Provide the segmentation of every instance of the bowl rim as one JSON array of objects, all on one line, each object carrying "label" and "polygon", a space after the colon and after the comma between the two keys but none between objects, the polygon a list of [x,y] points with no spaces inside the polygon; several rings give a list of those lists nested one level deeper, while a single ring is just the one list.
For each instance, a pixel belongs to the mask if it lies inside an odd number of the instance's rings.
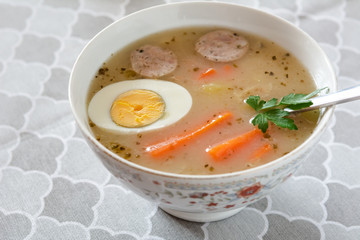
[{"label": "bowl rim", "polygon": [[117,161],[135,170],[162,177],[175,179],[198,180],[209,180],[230,178],[238,176],[255,174],[267,168],[271,168],[279,164],[294,155],[296,155],[314,139],[322,134],[329,122],[334,112],[335,107],[334,106],[324,109],[322,116],[313,132],[306,140],[293,150],[287,154],[281,157],[256,167],[244,170],[227,173],[217,174],[197,175],[172,173],[153,169],[136,164],[125,159],[117,155],[109,150],[95,139],[95,138],[86,127],[82,125],[80,118],[76,112],[75,109],[72,91],[72,86],[74,81],[73,73],[81,56],[86,50],[89,45],[100,35],[105,31],[127,18],[155,9],[167,7],[175,7],[185,5],[193,5],[197,4],[204,5],[218,5],[224,7],[231,7],[242,8],[257,14],[262,14],[268,17],[276,19],[284,24],[294,28],[302,34],[307,37],[310,42],[314,45],[323,56],[323,58],[329,67],[330,73],[335,81],[333,92],[337,89],[336,75],[332,66],[327,56],[315,40],[307,33],[290,22],[282,18],[263,10],[238,4],[223,2],[209,2],[195,1],[193,2],[182,2],[162,4],[139,10],[122,17],[105,27],[99,32],[85,45],[74,63],[70,76],[68,91],[69,101],[73,117],[84,136],[96,146],[96,147],[113,160]]}]

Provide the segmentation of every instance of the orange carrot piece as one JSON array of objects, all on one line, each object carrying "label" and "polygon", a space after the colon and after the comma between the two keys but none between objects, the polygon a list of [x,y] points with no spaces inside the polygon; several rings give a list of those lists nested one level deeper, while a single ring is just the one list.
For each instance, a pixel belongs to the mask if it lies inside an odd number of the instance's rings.
[{"label": "orange carrot piece", "polygon": [[260,147],[254,152],[250,158],[250,160],[258,159],[259,158],[263,156],[271,150],[272,150],[272,146],[268,143],[266,143]]},{"label": "orange carrot piece", "polygon": [[232,72],[233,68],[233,67],[229,65],[225,65],[224,67],[224,71],[227,73],[228,73]]},{"label": "orange carrot piece", "polygon": [[208,68],[207,70],[200,75],[199,79],[201,79],[209,77],[215,75],[216,71],[214,68]]},{"label": "orange carrot piece", "polygon": [[257,128],[254,129],[239,136],[226,141],[209,148],[206,151],[212,156],[214,160],[218,161],[223,160],[227,158],[233,154],[236,151],[242,147],[243,147],[250,141],[257,137],[260,137],[264,134]]},{"label": "orange carrot piece", "polygon": [[199,128],[192,131],[184,135],[175,136],[168,139],[164,141],[146,147],[146,152],[149,152],[153,157],[158,156],[174,149],[178,146],[187,142],[199,136],[204,133],[205,133],[218,125],[232,116],[231,112],[225,112],[223,113],[218,115]]}]

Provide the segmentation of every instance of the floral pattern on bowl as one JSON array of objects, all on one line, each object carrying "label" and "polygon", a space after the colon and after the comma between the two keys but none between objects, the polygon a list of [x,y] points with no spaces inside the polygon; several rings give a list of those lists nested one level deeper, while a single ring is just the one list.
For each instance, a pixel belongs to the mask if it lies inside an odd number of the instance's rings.
[{"label": "floral pattern on bowl", "polygon": [[309,152],[302,154],[297,158],[286,162],[282,166],[271,169],[267,168],[263,171],[253,176],[243,178],[236,176],[223,179],[215,183],[206,179],[202,180],[197,180],[194,184],[192,180],[180,179],[176,179],[176,181],[170,181],[166,177],[150,175],[151,173],[135,171],[108,155],[102,152],[97,153],[102,155],[100,158],[109,171],[131,189],[143,197],[156,202],[161,206],[169,208],[173,208],[179,211],[188,211],[190,208],[192,211],[205,213],[208,212],[221,212],[225,210],[241,208],[266,196],[275,187],[290,177],[300,165]]}]

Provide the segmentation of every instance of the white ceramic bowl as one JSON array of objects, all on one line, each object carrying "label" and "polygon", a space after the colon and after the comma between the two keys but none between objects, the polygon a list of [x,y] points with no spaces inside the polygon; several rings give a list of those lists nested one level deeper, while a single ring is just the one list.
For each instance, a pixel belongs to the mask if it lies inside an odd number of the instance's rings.
[{"label": "white ceramic bowl", "polygon": [[332,91],[336,91],[336,77],[326,56],[315,41],[308,35],[288,22],[265,12],[237,5],[211,2],[188,2],[153,7],[129,15],[115,22],[103,30],[90,41],[79,56],[71,74],[69,93],[71,107],[77,123],[89,144],[112,174],[123,182],[133,191],[146,198],[157,202],[162,209],[171,214],[184,219],[194,221],[213,221],[223,219],[237,213],[245,206],[265,196],[276,186],[288,178],[315,147],[333,113],[333,108],[324,110],[318,125],[312,135],[301,145],[293,151],[283,157],[264,165],[249,170],[227,174],[199,176],[193,175],[182,175],[162,172],[146,168],[127,161],[113,153],[96,141],[88,125],[86,97],[89,85],[99,67],[113,53],[133,42],[150,34],[168,29],[187,26],[197,26],[201,25],[235,29],[259,35],[271,40],[285,48],[300,60],[309,71],[319,88],[327,86]]}]

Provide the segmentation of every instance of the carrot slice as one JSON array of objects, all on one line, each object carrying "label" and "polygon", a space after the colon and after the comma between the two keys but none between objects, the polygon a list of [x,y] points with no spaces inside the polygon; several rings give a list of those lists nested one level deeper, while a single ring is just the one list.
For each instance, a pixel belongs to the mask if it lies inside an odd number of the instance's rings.
[{"label": "carrot slice", "polygon": [[226,74],[227,73],[231,73],[233,71],[233,67],[229,65],[225,65],[223,68]]},{"label": "carrot slice", "polygon": [[205,133],[218,125],[232,116],[231,112],[225,112],[223,113],[218,115],[199,128],[192,131],[184,135],[175,136],[168,139],[164,141],[146,147],[146,152],[148,152],[153,156],[155,157],[170,151],[174,149],[178,146],[187,142]]},{"label": "carrot slice", "polygon": [[259,158],[263,156],[271,150],[272,150],[272,146],[268,143],[266,143],[260,147],[254,152],[250,158],[250,160],[258,159]]},{"label": "carrot slice", "polygon": [[201,74],[199,78],[200,79],[207,78],[211,76],[215,75],[216,71],[214,68],[209,68]]},{"label": "carrot slice", "polygon": [[226,141],[216,145],[205,150],[213,157],[214,160],[218,161],[223,160],[229,157],[236,151],[243,147],[250,141],[254,139],[255,138],[260,137],[264,134],[257,128],[254,129],[239,136]]}]

